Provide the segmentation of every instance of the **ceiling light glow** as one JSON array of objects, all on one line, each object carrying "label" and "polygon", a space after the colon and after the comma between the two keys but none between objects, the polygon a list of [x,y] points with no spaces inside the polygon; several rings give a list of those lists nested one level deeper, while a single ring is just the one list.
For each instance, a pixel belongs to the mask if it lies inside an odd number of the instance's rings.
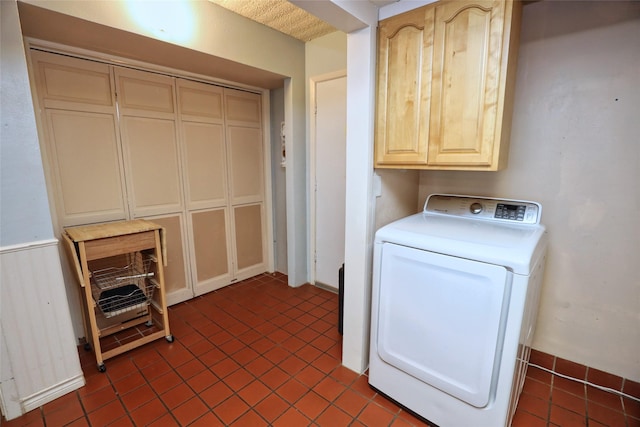
[{"label": "ceiling light glow", "polygon": [[192,40],[195,36],[197,28],[193,9],[189,2],[182,0],[166,0],[162,1],[152,0],[126,0],[126,7],[134,22],[147,32],[150,32],[155,38],[169,42],[184,44]]}]

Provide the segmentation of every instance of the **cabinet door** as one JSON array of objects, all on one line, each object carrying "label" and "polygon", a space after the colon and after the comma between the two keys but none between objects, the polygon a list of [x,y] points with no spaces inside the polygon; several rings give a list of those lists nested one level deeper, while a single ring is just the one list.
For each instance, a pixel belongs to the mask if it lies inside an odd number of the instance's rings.
[{"label": "cabinet door", "polygon": [[223,89],[217,86],[178,79],[177,84],[179,111],[181,122],[186,182],[187,209],[189,217],[189,239],[191,247],[191,268],[195,294],[200,295],[229,284],[231,280],[230,222],[228,210],[227,159],[225,137],[223,103]]},{"label": "cabinet door", "polygon": [[178,79],[177,85],[179,110],[182,134],[186,183],[187,209],[199,209],[223,206],[227,204],[227,178],[226,155],[223,107],[223,89],[217,86]]},{"label": "cabinet door", "polygon": [[115,73],[119,107],[121,115],[120,126],[127,169],[130,175],[128,182],[129,198],[133,208],[133,213],[135,217],[173,212],[179,212],[182,208],[182,191],[177,133],[173,78],[140,71],[118,68]]},{"label": "cabinet door", "polygon": [[192,260],[195,276],[195,294],[200,295],[230,284],[232,271],[229,244],[229,225],[228,211],[226,207],[216,209],[191,212],[191,223],[194,259]]},{"label": "cabinet door", "polygon": [[500,0],[490,1],[444,2],[436,6],[432,87],[431,117],[429,143],[429,165],[450,165],[477,166],[488,169],[497,167],[503,117],[502,113],[504,106],[506,67],[509,53],[507,48],[510,25],[505,25],[505,12],[507,8],[511,11],[513,2]]},{"label": "cabinet door", "polygon": [[188,122],[183,121],[182,125],[185,157],[185,164],[186,184],[188,209],[208,208],[218,206],[223,206],[227,203],[226,154],[223,125],[219,124]]},{"label": "cabinet door", "polygon": [[187,277],[187,256],[185,252],[183,217],[181,214],[173,215],[154,216],[145,218],[163,227],[165,232],[165,238],[166,266],[164,267],[165,285],[165,290],[167,298],[167,304],[172,305],[193,298],[193,293],[190,283]]},{"label": "cabinet door", "polygon": [[111,68],[107,65],[33,50],[31,55],[39,103],[43,110],[42,119],[47,136],[43,151],[60,225],[67,226],[124,219],[128,216],[124,187],[121,152],[117,128],[117,120]]},{"label": "cabinet door", "polygon": [[175,121],[160,118],[123,116],[121,120],[121,130],[125,155],[128,161],[130,177],[128,184],[130,189],[129,196],[132,202],[134,217],[180,211],[182,206],[181,185],[179,173],[178,146],[177,148]]},{"label": "cabinet door", "polygon": [[111,69],[110,65],[50,53],[32,50],[31,55],[38,94],[43,108],[50,108],[71,109],[81,111],[97,111],[115,113],[115,101]]},{"label": "cabinet door", "polygon": [[235,270],[233,275],[239,280],[264,272],[266,264],[265,247],[266,236],[265,218],[263,206],[264,196],[264,168],[263,145],[261,125],[261,100],[260,95],[237,90],[225,89],[225,111],[229,177],[229,195],[232,220],[232,247],[234,251]]},{"label": "cabinet door", "polygon": [[120,158],[114,116],[109,114],[46,109],[46,120],[48,124],[49,143],[48,154],[57,186],[57,209],[61,217],[62,225],[66,226],[114,220],[121,220],[126,218],[126,206],[123,191],[124,187],[120,165]]},{"label": "cabinet door", "polygon": [[264,234],[263,221],[264,216],[263,207],[263,203],[233,207],[233,217],[234,243],[236,263],[236,277],[240,280],[265,272]]},{"label": "cabinet door", "polygon": [[390,18],[381,22],[378,35],[378,73],[375,157],[376,166],[411,165],[426,165],[429,124],[431,66],[433,42],[434,8],[429,6]]}]

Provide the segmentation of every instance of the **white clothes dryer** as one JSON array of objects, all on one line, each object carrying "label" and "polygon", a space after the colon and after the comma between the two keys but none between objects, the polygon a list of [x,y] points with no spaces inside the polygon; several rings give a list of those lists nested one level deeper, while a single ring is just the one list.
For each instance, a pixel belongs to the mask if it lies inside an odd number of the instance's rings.
[{"label": "white clothes dryer", "polygon": [[547,233],[540,223],[541,205],[534,202],[456,195],[430,195],[426,201],[422,212],[392,223],[379,229],[375,235],[369,380],[370,385],[423,418],[442,427],[497,427],[510,425],[524,381],[536,319],[547,244]]}]

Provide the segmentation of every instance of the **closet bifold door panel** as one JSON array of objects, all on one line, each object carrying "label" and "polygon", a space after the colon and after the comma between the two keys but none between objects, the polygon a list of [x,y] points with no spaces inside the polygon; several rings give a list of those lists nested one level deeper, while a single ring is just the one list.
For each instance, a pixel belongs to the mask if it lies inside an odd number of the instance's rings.
[{"label": "closet bifold door panel", "polygon": [[200,295],[227,285],[232,281],[232,260],[230,256],[230,227],[228,207],[228,189],[226,151],[224,124],[223,88],[213,85],[179,79],[177,83],[178,103],[183,144],[183,156],[185,175],[185,188],[187,211],[189,222],[189,240],[192,254],[191,265],[195,294]]},{"label": "closet bifold door panel", "polygon": [[50,184],[50,191],[54,192],[56,213],[60,224],[66,226],[125,219],[128,214],[125,193],[117,118],[112,75],[110,66],[43,52],[32,51],[33,69],[41,112],[40,116],[43,129],[47,134],[42,148],[48,161],[45,166]]},{"label": "closet bifold door panel", "polygon": [[178,146],[173,78],[135,70],[115,68],[117,97],[120,114],[120,129],[122,136],[124,156],[130,176],[127,183],[133,216],[137,217],[182,211],[182,199],[180,165]]},{"label": "closet bifold door panel", "polygon": [[116,67],[115,72],[117,99],[120,116],[120,127],[127,180],[128,199],[132,217],[149,219],[165,227],[167,234],[167,242],[166,293],[169,304],[185,301],[193,296],[186,262],[189,256],[185,253],[184,212],[175,90],[174,78],[148,72]]},{"label": "closet bifold door panel", "polygon": [[264,163],[261,122],[261,100],[260,95],[231,89],[224,89],[226,130],[229,173],[229,194],[232,223],[232,243],[234,254],[234,274],[238,281],[266,271],[266,260],[264,198]]}]

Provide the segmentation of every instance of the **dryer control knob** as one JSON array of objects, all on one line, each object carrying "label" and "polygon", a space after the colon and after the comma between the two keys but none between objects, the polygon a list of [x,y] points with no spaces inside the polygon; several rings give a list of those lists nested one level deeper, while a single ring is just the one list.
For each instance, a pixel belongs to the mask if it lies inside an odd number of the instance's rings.
[{"label": "dryer control knob", "polygon": [[478,213],[482,212],[483,208],[482,204],[475,202],[476,203],[472,203],[470,207],[470,212],[473,214],[480,214]]}]

